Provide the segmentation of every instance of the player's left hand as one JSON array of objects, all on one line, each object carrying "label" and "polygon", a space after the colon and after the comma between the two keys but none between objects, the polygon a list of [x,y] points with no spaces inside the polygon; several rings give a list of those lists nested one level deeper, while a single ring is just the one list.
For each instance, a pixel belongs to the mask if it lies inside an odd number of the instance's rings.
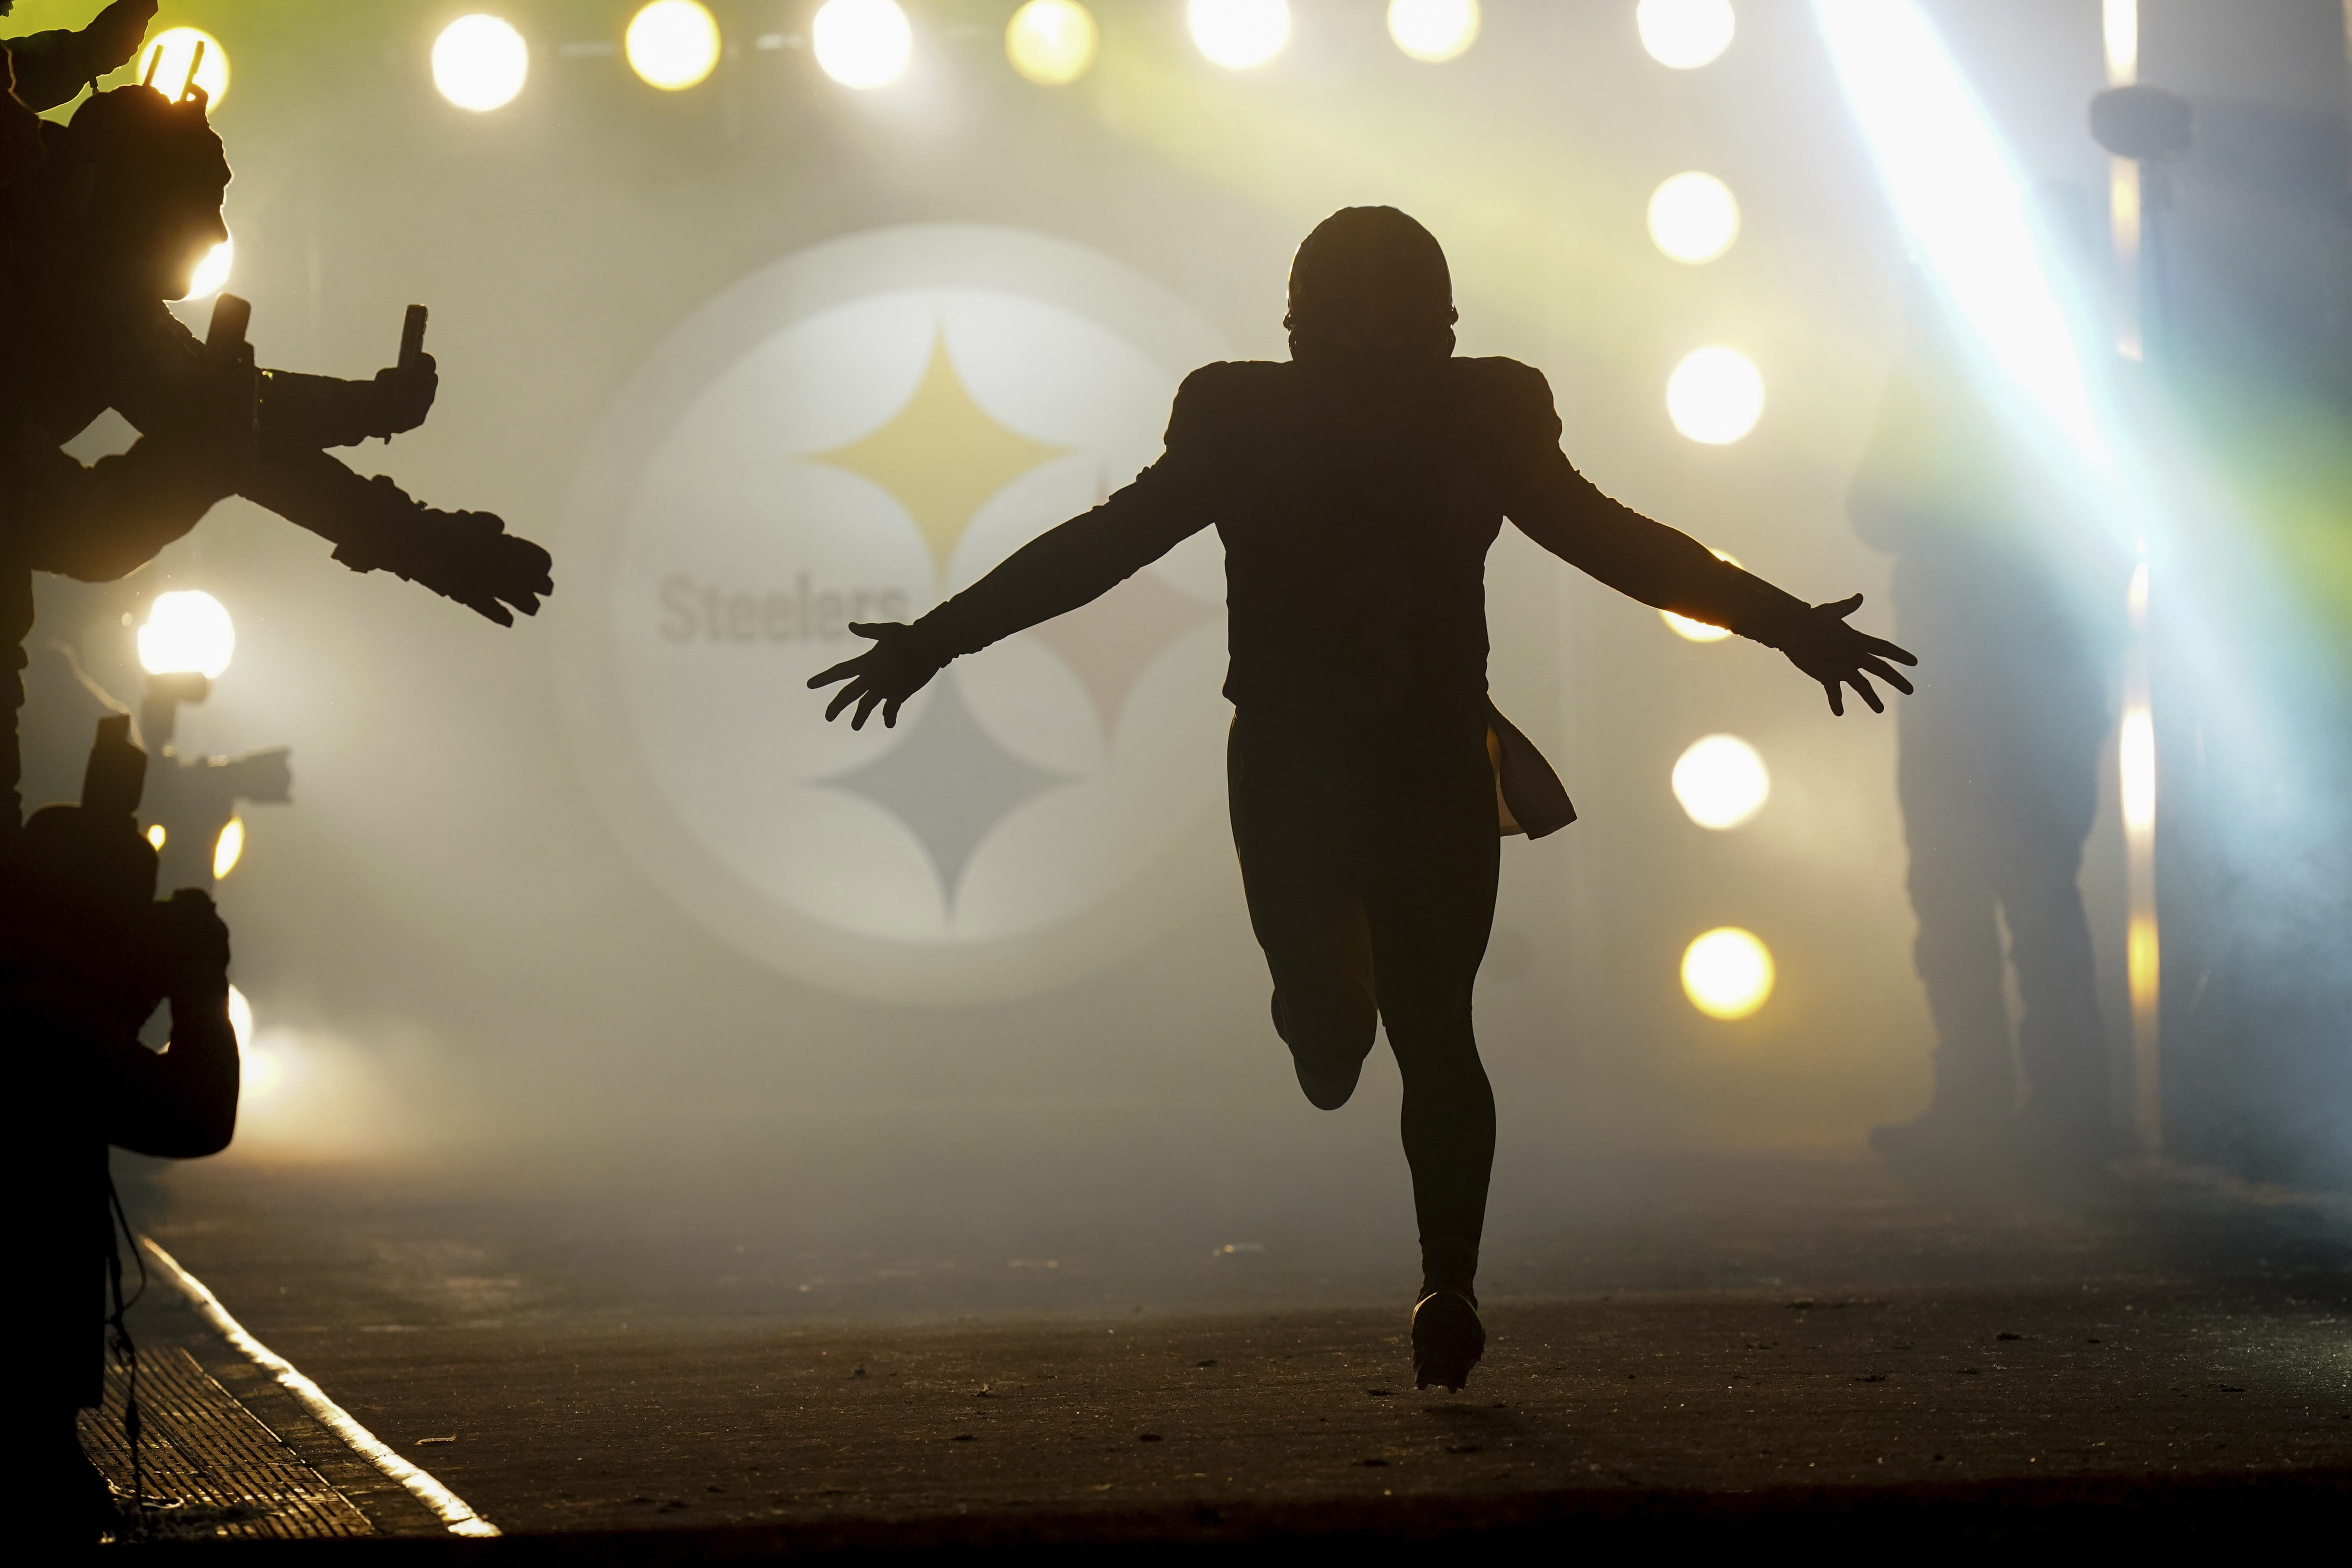
[{"label": "player's left hand", "polygon": [[1802,671],[1823,686],[1832,714],[1843,716],[1843,687],[1850,685],[1874,712],[1885,712],[1885,704],[1868,679],[1874,675],[1906,695],[1913,693],[1914,686],[1893,665],[1916,666],[1918,658],[1904,647],[1853,628],[1845,622],[1864,602],[1859,592],[1844,600],[1813,606],[1801,629],[1786,642],[1782,651]]}]

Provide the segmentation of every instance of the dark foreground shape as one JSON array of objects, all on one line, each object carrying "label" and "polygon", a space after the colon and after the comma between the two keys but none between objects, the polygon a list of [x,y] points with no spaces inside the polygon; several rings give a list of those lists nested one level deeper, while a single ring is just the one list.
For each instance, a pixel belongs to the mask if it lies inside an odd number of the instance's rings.
[{"label": "dark foreground shape", "polygon": [[1801,1550],[1905,1542],[1906,1554],[1942,1561],[1957,1547],[2145,1548],[2227,1545],[2238,1553],[2298,1540],[2326,1539],[2352,1499],[2352,1469],[1899,1488],[1774,1489],[1752,1493],[1597,1490],[1473,1500],[1440,1499],[957,1518],[883,1524],[562,1533],[482,1541],[391,1539],[185,1546],[173,1555],[229,1553],[245,1562],[693,1564],[784,1561],[1039,1562],[1298,1562],[1306,1552],[1382,1555],[1402,1544],[1476,1549],[1487,1562],[1558,1559],[1563,1549],[1733,1546]]}]

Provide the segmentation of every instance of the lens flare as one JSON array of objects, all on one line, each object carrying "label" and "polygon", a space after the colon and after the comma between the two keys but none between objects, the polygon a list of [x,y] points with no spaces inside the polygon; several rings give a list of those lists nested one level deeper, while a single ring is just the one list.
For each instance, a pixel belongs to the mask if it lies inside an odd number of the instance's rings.
[{"label": "lens flare", "polygon": [[1745,437],[1757,425],[1764,406],[1765,390],[1759,371],[1744,356],[1730,348],[1714,346],[1698,349],[1684,358],[1671,374],[1666,390],[1666,406],[1675,427],[1688,439],[1706,445],[1727,445]]},{"label": "lens flare", "polygon": [[137,58],[139,76],[167,96],[176,96],[183,90],[198,42],[204,46],[203,58],[196,69],[194,82],[206,92],[210,105],[215,108],[226,98],[231,81],[230,58],[216,38],[197,27],[181,26],[169,28],[152,38]]},{"label": "lens flare", "polygon": [[226,879],[240,860],[246,841],[247,830],[240,817],[232,817],[220,831],[215,846],[212,867],[213,879],[216,881]]},{"label": "lens flare", "polygon": [[451,104],[476,113],[488,112],[506,106],[520,93],[528,79],[530,60],[528,44],[513,26],[499,16],[477,13],[452,21],[438,36],[431,52],[431,71],[436,87]]},{"label": "lens flare", "polygon": [[697,0],[653,0],[635,14],[625,33],[625,52],[631,68],[646,84],[666,91],[679,91],[698,85],[711,74],[720,57],[721,42],[719,26],[709,11]]},{"label": "lens flare", "polygon": [[1005,44],[1007,58],[1017,71],[1029,81],[1045,86],[1065,86],[1084,75],[1094,63],[1098,47],[1098,28],[1091,13],[1076,0],[1027,0],[1007,24]]},{"label": "lens flare", "polygon": [[1280,52],[1288,38],[1292,20],[1286,0],[1188,0],[1188,26],[1196,47],[1212,62],[1230,69],[1249,69],[1264,65]]},{"label": "lens flare", "polygon": [[1737,200],[1726,184],[1713,175],[1695,171],[1675,174],[1655,189],[1647,208],[1648,231],[1660,251],[1673,259],[1693,265],[1707,263],[1725,254],[1738,237],[1740,220]]},{"label": "lens flare", "polygon": [[1736,17],[1729,0],[1640,0],[1634,17],[1643,48],[1657,61],[1675,69],[1692,69],[1706,65],[1719,57],[1731,43],[1736,30]]},{"label": "lens flare", "polygon": [[1719,733],[1703,737],[1685,749],[1672,771],[1671,786],[1675,798],[1694,823],[1713,830],[1727,830],[1747,824],[1764,807],[1770,792],[1769,774],[1756,747],[1736,736]]},{"label": "lens flare", "polygon": [[210,249],[194,270],[185,300],[200,300],[218,293],[229,281],[235,259],[235,246],[233,237],[222,241]]},{"label": "lens flare", "polygon": [[812,30],[814,48],[820,67],[835,81],[856,89],[874,89],[898,79],[907,68],[912,53],[911,26],[896,0],[827,0],[813,18]]},{"label": "lens flare", "polygon": [[1388,28],[1394,43],[1407,57],[1428,63],[1442,63],[1457,58],[1471,48],[1478,35],[1482,19],[1478,0],[1391,0],[1387,15]]},{"label": "lens flare", "polygon": [[1713,1018],[1728,1021],[1749,1017],[1765,1005],[1773,991],[1777,972],[1769,951],[1759,938],[1744,929],[1726,926],[1714,929],[1695,939],[1684,953],[1680,979],[1687,998],[1696,1009]]},{"label": "lens flare", "polygon": [[236,647],[234,624],[225,607],[211,594],[199,590],[181,590],[158,595],[135,638],[142,668],[153,675],[197,673],[215,679],[229,667]]}]

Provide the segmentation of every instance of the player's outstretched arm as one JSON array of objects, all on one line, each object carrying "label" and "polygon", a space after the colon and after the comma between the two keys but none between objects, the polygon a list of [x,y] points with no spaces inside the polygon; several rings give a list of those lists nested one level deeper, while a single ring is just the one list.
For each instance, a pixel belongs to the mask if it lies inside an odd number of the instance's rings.
[{"label": "player's outstretched arm", "polygon": [[1723,560],[1685,534],[1642,515],[1603,493],[1569,462],[1558,445],[1561,427],[1540,373],[1508,362],[1489,362],[1496,366],[1494,408],[1507,453],[1505,511],[1519,528],[1542,547],[1610,586],[1648,605],[1724,628],[1780,650],[1807,676],[1822,684],[1832,713],[1843,716],[1847,686],[1874,712],[1885,711],[1874,678],[1907,695],[1915,689],[1895,667],[1918,663],[1911,652],[1846,624],[1864,601],[1860,594],[1831,604],[1813,605]]},{"label": "player's outstretched arm", "polygon": [[1194,373],[1179,390],[1163,458],[1097,507],[1048,531],[1020,548],[978,582],[912,624],[853,622],[847,628],[876,646],[809,679],[810,689],[842,685],[826,708],[828,721],[852,709],[852,728],[860,730],[878,706],[886,727],[894,727],[901,706],[952,659],[1087,604],[1208,524],[1214,511],[1213,468],[1202,452],[1217,444],[1197,433],[1227,399],[1220,387],[1231,367],[1212,366]]}]

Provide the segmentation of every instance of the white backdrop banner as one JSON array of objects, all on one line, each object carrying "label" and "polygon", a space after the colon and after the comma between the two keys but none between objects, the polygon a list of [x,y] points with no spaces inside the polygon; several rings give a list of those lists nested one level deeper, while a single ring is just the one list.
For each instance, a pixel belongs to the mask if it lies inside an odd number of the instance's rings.
[{"label": "white backdrop banner", "polygon": [[560,559],[567,717],[584,773],[619,837],[652,878],[715,934],[804,981],[886,1000],[951,1005],[1007,998],[1055,986],[1138,950],[1233,875],[1222,822],[1223,559],[1208,531],[1093,605],[954,665],[907,707],[896,730],[827,722],[807,677],[866,647],[848,622],[913,620],[1051,525],[1088,508],[1157,457],[1174,389],[1188,369],[1220,356],[1216,334],[1195,312],[1144,277],[1093,251],[1032,233],[981,226],[915,226],[865,233],[783,258],[713,298],[662,342],[614,405],[583,463]]}]

